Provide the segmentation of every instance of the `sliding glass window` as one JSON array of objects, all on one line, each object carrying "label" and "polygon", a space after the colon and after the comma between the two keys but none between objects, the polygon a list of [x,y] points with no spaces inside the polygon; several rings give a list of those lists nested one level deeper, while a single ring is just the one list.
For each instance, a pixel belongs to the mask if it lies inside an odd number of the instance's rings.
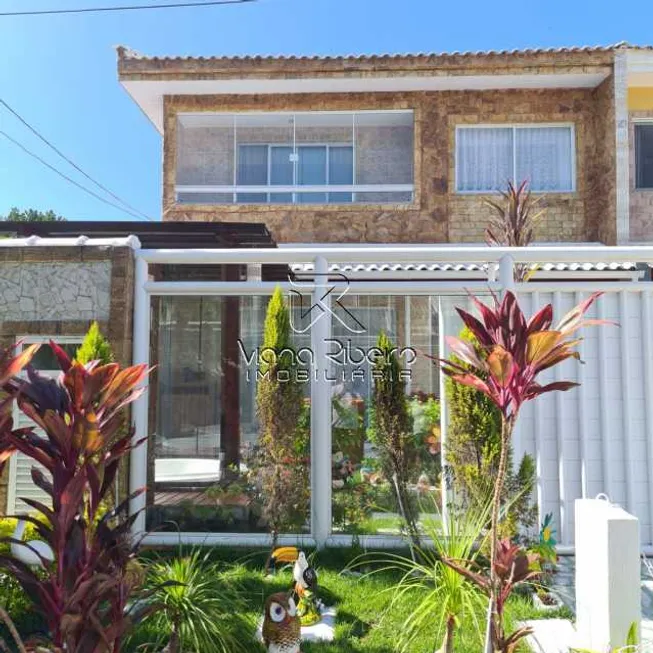
[{"label": "sliding glass window", "polygon": [[330,204],[408,202],[413,200],[413,111],[387,111],[383,112],[309,112],[302,113],[182,114],[178,116],[176,196],[179,203],[222,204]]}]

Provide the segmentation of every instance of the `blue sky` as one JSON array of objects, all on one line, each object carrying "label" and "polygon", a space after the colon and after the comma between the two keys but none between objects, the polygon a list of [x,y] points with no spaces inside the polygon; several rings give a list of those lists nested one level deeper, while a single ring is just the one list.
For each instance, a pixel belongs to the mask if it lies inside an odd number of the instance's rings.
[{"label": "blue sky", "polygon": [[[267,54],[332,54],[471,50],[614,43],[621,40],[642,44],[653,42],[653,5],[650,0],[617,2],[613,0],[483,1],[448,2],[444,0],[262,0],[238,6],[140,11],[124,13],[0,18],[0,96],[89,173],[142,211],[158,219],[160,215],[161,137],[117,83],[114,46],[122,43],[146,54],[197,55]],[[72,219],[130,219],[126,215],[91,198],[50,172],[0,136],[0,215],[12,206],[52,209]],[[87,183],[24,128],[0,106],[0,128],[82,183]],[[0,11],[122,4],[147,4],[145,0],[0,0]]]}]

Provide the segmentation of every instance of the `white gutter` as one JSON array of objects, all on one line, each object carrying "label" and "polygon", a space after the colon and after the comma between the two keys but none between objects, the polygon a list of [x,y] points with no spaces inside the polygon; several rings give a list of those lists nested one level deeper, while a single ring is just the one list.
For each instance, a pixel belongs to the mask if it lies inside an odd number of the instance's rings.
[{"label": "white gutter", "polygon": [[85,246],[108,247],[129,247],[135,250],[140,250],[141,246],[140,240],[135,235],[130,235],[126,237],[106,238],[91,238],[84,236],[62,238],[56,237],[46,237],[32,236],[25,238],[0,238],[0,248],[47,247],[72,247]]},{"label": "white gutter", "polygon": [[444,262],[461,263],[498,262],[505,256],[510,256],[515,263],[571,263],[586,262],[590,263],[613,262],[653,262],[653,246],[541,246],[520,248],[510,247],[463,246],[452,247],[415,245],[395,245],[381,248],[368,245],[355,247],[297,247],[258,249],[186,249],[182,250],[162,249],[144,249],[137,255],[149,263],[192,264],[231,264],[304,263],[313,262],[316,257],[323,256],[331,263],[378,263],[380,253],[387,262],[406,263],[418,261],[425,264],[432,262]]}]

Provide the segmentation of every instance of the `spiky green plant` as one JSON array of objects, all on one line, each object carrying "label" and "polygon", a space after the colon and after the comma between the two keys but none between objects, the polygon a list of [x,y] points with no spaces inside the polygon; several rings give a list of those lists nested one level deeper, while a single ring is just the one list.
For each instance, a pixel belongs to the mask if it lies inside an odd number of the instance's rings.
[{"label": "spiky green plant", "polygon": [[[528,181],[524,180],[518,186],[509,181],[506,190],[499,191],[501,200],[497,201],[488,199],[484,202],[493,212],[486,230],[486,243],[491,246],[500,246],[523,247],[528,246],[533,241],[535,234],[535,229],[544,217],[546,209],[540,206],[542,196],[533,198],[528,187]],[[514,268],[514,279],[518,282],[527,281],[534,271],[526,264],[516,264]]]},{"label": "spiky green plant", "polygon": [[160,651],[165,645],[167,653],[234,653],[238,651],[252,651],[255,647],[253,640],[254,625],[247,615],[242,593],[233,570],[225,569],[210,560],[210,553],[196,548],[186,555],[180,551],[177,557],[155,559],[147,566],[145,587],[151,594],[149,600],[158,607],[143,622],[151,647],[145,650]]},{"label": "spiky green plant", "polygon": [[414,456],[414,441],[411,418],[402,373],[402,369],[396,354],[396,349],[385,332],[380,331],[377,342],[377,350],[373,371],[373,389],[372,404],[375,422],[374,443],[378,450],[385,475],[391,481],[399,508],[406,523],[407,530],[413,546],[419,547],[420,543],[416,520],[411,498],[408,489],[409,462]]},{"label": "spiky green plant", "polygon": [[419,548],[417,559],[394,554],[375,556],[375,562],[380,564],[378,571],[399,571],[403,574],[400,582],[392,589],[393,597],[389,610],[411,598],[414,606],[398,633],[397,651],[406,652],[411,650],[417,642],[424,644],[425,639],[430,638],[429,647],[442,653],[453,653],[457,630],[463,622],[473,624],[480,650],[483,638],[482,624],[487,602],[479,588],[459,573],[443,563],[443,559],[463,560],[469,566],[474,565],[487,536],[485,527],[491,512],[491,502],[488,498],[484,505],[476,504],[464,513],[450,513],[445,523],[435,500],[429,512],[437,517],[423,521],[424,535],[432,541],[432,547]]},{"label": "spiky green plant", "polygon": [[75,358],[79,363],[86,364],[92,361],[99,361],[103,366],[114,361],[114,356],[112,348],[109,342],[104,336],[101,331],[97,321],[93,321],[81,345],[77,350]]}]

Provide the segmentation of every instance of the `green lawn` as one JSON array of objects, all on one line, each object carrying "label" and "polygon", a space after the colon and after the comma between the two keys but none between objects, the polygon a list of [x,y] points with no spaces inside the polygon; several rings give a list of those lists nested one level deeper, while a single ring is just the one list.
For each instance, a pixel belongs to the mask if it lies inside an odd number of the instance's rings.
[{"label": "green lawn", "polygon": [[[337,606],[336,641],[331,644],[304,644],[301,651],[309,653],[390,653],[398,650],[398,643],[404,620],[410,612],[413,601],[412,597],[407,598],[390,610],[391,590],[397,579],[396,575],[386,572],[360,577],[342,575],[341,571],[361,552],[349,550],[330,550],[316,554],[315,563],[318,572],[322,599],[328,604]],[[215,548],[212,555],[217,561],[238,565],[237,575],[253,621],[259,618],[266,595],[286,589],[290,586],[290,571],[281,571],[273,579],[265,578],[263,570],[267,552]],[[468,653],[482,650],[479,635],[473,624],[468,622],[462,625],[455,651],[459,653]],[[527,597],[514,597],[510,603],[508,613],[511,624],[517,619],[538,618],[538,614]],[[425,632],[421,642],[410,648],[410,653],[432,653],[440,646],[434,628]],[[147,629],[142,629],[129,648],[130,652],[136,650],[137,644],[147,641]],[[248,651],[264,651],[262,646],[253,643],[247,646]],[[253,637],[253,632],[241,633],[241,641]],[[178,551],[164,553],[146,553],[146,555],[177,555]],[[561,616],[548,613],[544,616]]]}]

